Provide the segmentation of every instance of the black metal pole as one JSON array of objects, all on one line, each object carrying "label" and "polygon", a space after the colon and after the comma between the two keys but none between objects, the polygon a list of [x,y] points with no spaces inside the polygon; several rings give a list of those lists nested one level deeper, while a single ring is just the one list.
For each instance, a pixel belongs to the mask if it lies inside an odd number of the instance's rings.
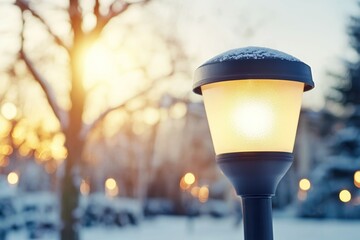
[{"label": "black metal pole", "polygon": [[241,198],[242,200],[242,205],[244,224],[244,240],[273,240],[272,215],[272,209],[271,196],[245,196]]},{"label": "black metal pole", "polygon": [[242,201],[244,224],[244,230],[245,240],[273,240],[272,219],[272,209],[271,196],[274,196],[277,186],[279,182],[291,166],[293,159],[293,154],[285,152],[241,152],[239,153],[230,153],[217,155],[217,161],[219,166],[225,175],[229,178],[236,190],[237,194],[241,197]]}]

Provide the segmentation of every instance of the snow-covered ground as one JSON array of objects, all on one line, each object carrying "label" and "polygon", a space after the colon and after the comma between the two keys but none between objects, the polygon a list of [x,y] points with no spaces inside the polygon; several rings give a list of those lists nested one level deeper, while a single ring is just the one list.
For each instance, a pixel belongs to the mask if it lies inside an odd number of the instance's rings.
[{"label": "snow-covered ground", "polygon": [[[143,222],[137,227],[111,228],[101,227],[83,229],[81,232],[82,240],[97,240],[101,239],[114,240],[121,239],[130,240],[134,239],[139,240],[221,240],[238,240],[243,239],[242,227],[235,227],[234,218],[216,219],[205,217],[197,218],[190,223],[185,217],[159,217],[152,220],[148,220]],[[360,221],[317,220],[312,220],[276,217],[274,220],[274,235],[276,240],[355,240],[360,239]],[[25,232],[18,232],[9,236],[9,240],[23,240],[28,239]],[[47,235],[39,239],[44,240],[57,240],[58,238],[54,235]]]}]

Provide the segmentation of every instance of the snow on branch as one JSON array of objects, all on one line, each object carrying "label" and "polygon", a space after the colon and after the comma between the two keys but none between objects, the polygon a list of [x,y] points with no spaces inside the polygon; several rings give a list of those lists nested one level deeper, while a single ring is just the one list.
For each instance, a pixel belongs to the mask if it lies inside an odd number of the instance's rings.
[{"label": "snow on branch", "polygon": [[16,0],[15,4],[20,8],[22,12],[26,11],[27,10],[43,24],[47,31],[54,39],[57,44],[64,48],[68,51],[69,50],[67,46],[59,36],[55,34],[43,17],[37,13],[34,9],[30,7],[29,2],[22,0]]}]

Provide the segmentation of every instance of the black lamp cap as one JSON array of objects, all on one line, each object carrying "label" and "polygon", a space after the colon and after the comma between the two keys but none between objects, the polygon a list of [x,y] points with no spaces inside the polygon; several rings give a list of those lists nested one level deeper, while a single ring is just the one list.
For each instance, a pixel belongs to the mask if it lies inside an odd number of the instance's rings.
[{"label": "black lamp cap", "polygon": [[230,50],[212,58],[196,69],[193,87],[194,92],[201,95],[201,86],[212,83],[224,81],[253,79],[284,80],[302,82],[305,84],[304,91],[310,90],[315,87],[312,78],[311,69],[308,65],[296,58],[290,55],[280,51],[268,48],[260,47],[244,47],[246,48],[241,48]]}]

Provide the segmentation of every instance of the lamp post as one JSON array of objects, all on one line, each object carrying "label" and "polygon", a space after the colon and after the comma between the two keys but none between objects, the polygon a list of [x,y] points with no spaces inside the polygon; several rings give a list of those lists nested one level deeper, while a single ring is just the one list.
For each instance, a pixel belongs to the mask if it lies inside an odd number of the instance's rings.
[{"label": "lamp post", "polygon": [[244,230],[245,240],[273,240],[271,198],[274,194],[279,182],[291,166],[293,159],[293,149],[301,104],[302,93],[314,87],[310,67],[298,59],[287,54],[273,49],[254,47],[248,47],[231,50],[216,56],[203,64],[196,70],[193,91],[198,94],[203,95],[204,103],[217,160],[218,165],[234,186],[242,201],[244,222]]}]

